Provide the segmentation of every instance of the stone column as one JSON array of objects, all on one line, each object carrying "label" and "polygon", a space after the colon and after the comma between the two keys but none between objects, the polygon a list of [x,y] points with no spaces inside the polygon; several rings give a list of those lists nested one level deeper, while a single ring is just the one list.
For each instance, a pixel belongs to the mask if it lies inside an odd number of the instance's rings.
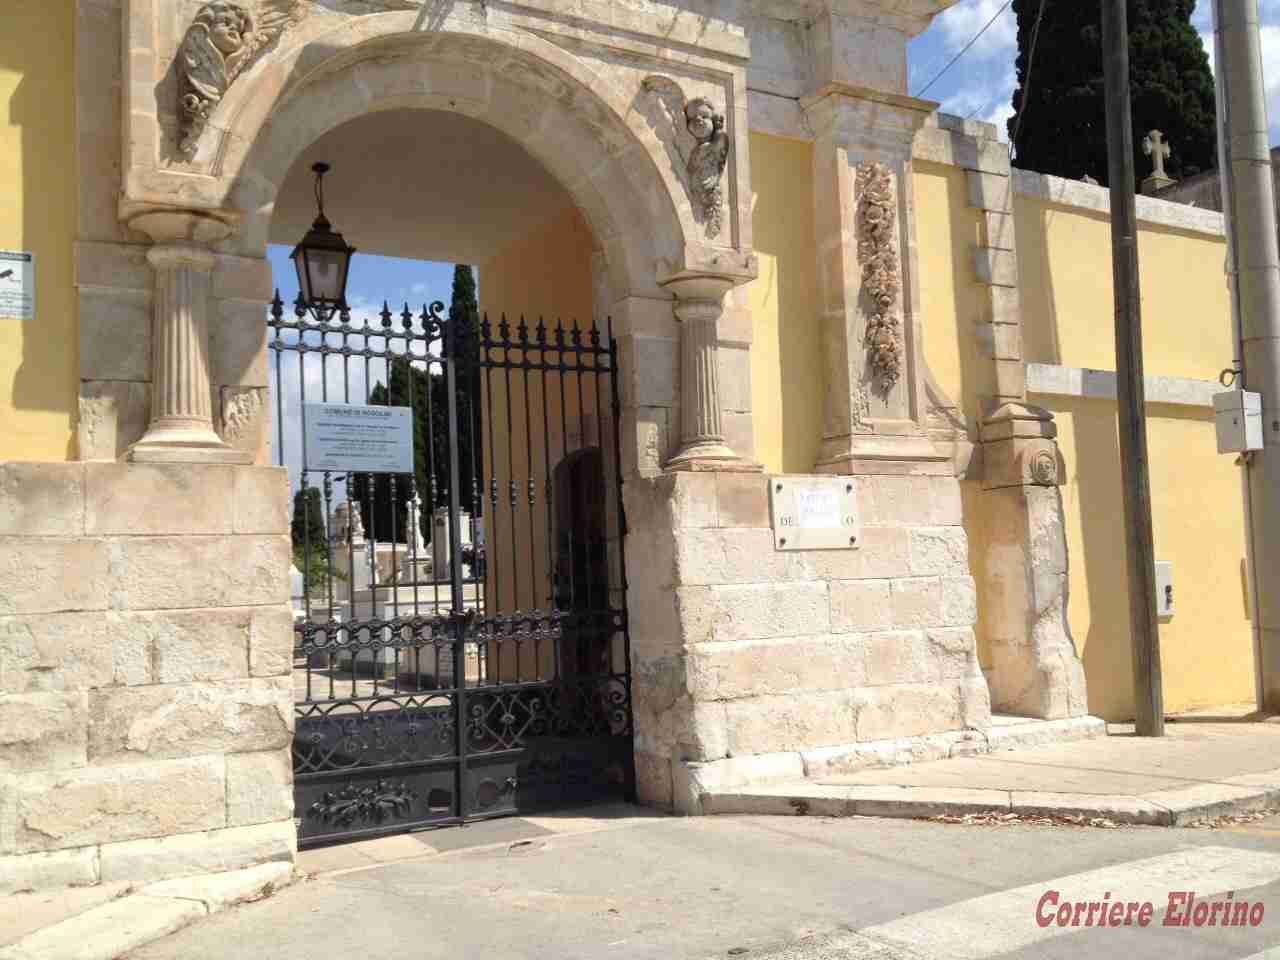
[{"label": "stone column", "polygon": [[674,457],[666,464],[666,469],[675,471],[738,470],[758,468],[739,457],[726,442],[723,431],[719,383],[718,323],[723,311],[723,297],[733,285],[733,280],[717,277],[689,277],[671,281],[665,286],[677,296],[673,312],[680,323],[681,445]]},{"label": "stone column", "polygon": [[146,255],[155,272],[154,312],[152,342],[152,413],[147,432],[127,453],[131,461],[247,463],[252,457],[225,444],[213,428],[209,359],[208,303],[211,275],[217,260],[208,246],[226,237],[231,230],[223,223],[194,213],[148,213],[134,219],[129,225],[150,235],[156,243]]},{"label": "stone column", "polygon": [[951,469],[924,432],[927,407],[920,343],[911,160],[913,137],[937,105],[905,96],[831,82],[816,95],[801,102],[814,133],[814,196],[827,390],[822,443],[816,468],[829,473],[942,473]]},{"label": "stone column", "polygon": [[1050,720],[1087,714],[1085,674],[1067,623],[1068,563],[1060,490],[1062,471],[1051,413],[1022,403],[1008,403],[997,410],[982,422],[984,484],[989,532],[983,595],[985,618],[993,661],[988,679],[994,711]]}]

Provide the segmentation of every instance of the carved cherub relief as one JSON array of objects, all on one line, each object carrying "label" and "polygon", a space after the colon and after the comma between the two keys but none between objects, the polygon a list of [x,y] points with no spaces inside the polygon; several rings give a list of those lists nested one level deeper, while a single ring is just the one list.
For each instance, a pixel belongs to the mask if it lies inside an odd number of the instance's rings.
[{"label": "carved cherub relief", "polygon": [[718,237],[722,228],[724,203],[722,183],[730,148],[729,137],[725,129],[725,118],[704,96],[688,100],[682,89],[672,78],[661,75],[650,75],[643,80],[642,87],[661,105],[665,128],[660,134],[681,159],[686,183],[697,219],[703,224],[708,238]]},{"label": "carved cherub relief", "polygon": [[199,137],[210,115],[235,80],[282,32],[299,19],[300,0],[260,0],[252,11],[248,5],[230,0],[212,0],[200,8],[187,30],[178,53],[177,62],[179,76],[182,137],[179,148],[182,154],[189,157],[195,153]]}]

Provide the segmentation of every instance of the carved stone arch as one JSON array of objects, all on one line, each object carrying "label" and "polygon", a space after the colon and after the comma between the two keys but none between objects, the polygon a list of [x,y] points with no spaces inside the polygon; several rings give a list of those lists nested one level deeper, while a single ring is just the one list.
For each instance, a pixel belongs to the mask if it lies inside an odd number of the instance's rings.
[{"label": "carved stone arch", "polygon": [[685,193],[666,161],[665,147],[605,77],[593,71],[587,62],[535,35],[450,18],[440,30],[413,32],[411,15],[382,13],[323,31],[304,25],[286,35],[289,41],[242,76],[211,115],[192,165],[210,174],[222,194],[215,205],[244,219],[233,242],[236,252],[261,256],[275,197],[296,157],[323,134],[366,113],[406,107],[457,112],[491,125],[516,140],[562,184],[584,215],[605,262],[610,296],[660,295],[659,280],[701,264],[699,236]]}]

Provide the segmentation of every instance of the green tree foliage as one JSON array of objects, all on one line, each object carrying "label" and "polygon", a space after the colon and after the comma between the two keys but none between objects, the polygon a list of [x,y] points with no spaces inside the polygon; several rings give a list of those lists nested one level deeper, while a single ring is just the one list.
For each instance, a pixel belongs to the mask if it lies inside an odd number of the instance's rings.
[{"label": "green tree foliage", "polygon": [[[311,486],[297,490],[294,498],[291,525],[292,552],[294,566],[304,574],[313,596],[325,589],[330,572],[324,506],[320,489]],[[333,571],[335,579],[346,579],[337,572]]]},{"label": "green tree foliage", "polygon": [[308,546],[314,551],[318,546],[323,551],[326,541],[326,529],[321,490],[313,486],[298,489],[294,496],[291,529],[292,542],[295,552],[303,550]]},{"label": "green tree foliage", "polygon": [[[1104,185],[1108,181],[1103,68],[1101,51],[1100,0],[1045,0],[1027,95],[1028,58],[1032,35],[1042,0],[1012,0],[1018,23],[1017,87],[1013,96],[1014,115],[1007,124],[1014,146],[1016,167],[1078,180],[1087,174]],[[1214,85],[1205,50],[1190,20],[1196,0],[1128,0],[1130,79],[1136,169],[1139,182],[1152,171],[1152,161],[1141,152],[1142,138],[1152,129],[1160,129],[1173,150],[1165,169],[1176,180],[1217,166]]]},{"label": "green tree foliage", "polygon": [[[436,508],[450,505],[448,393],[444,364],[437,361],[427,364],[400,359],[390,362],[387,383],[377,383],[369,394],[371,405],[411,406],[414,411],[415,483],[423,504],[421,526],[424,539],[429,541],[432,534],[431,515]],[[455,356],[461,510],[475,514],[482,503],[480,485],[480,407],[478,395],[478,371],[475,364],[478,315],[475,281],[471,266],[456,265],[453,283],[453,295],[448,317],[446,348]],[[353,496],[361,502],[366,535],[372,539],[405,541],[405,527],[409,519],[408,505],[413,495],[404,477],[393,478],[387,475],[368,476],[359,474],[352,479]]]}]

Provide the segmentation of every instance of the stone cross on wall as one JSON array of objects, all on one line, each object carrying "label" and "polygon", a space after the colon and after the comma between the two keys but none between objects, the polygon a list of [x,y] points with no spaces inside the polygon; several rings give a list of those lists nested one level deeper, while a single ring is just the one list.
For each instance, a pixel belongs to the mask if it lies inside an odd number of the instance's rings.
[{"label": "stone cross on wall", "polygon": [[1165,142],[1163,133],[1158,130],[1152,130],[1143,138],[1142,147],[1145,154],[1153,158],[1154,170],[1142,183],[1142,193],[1149,196],[1157,195],[1162,189],[1172,185],[1175,181],[1166,174],[1165,167],[1165,161],[1171,154],[1171,147]]},{"label": "stone cross on wall", "polygon": [[1153,157],[1154,168],[1152,176],[1161,179],[1168,179],[1164,165],[1165,161],[1171,154],[1171,148],[1164,140],[1162,132],[1158,130],[1151,130],[1143,140],[1143,150],[1146,155]]}]

